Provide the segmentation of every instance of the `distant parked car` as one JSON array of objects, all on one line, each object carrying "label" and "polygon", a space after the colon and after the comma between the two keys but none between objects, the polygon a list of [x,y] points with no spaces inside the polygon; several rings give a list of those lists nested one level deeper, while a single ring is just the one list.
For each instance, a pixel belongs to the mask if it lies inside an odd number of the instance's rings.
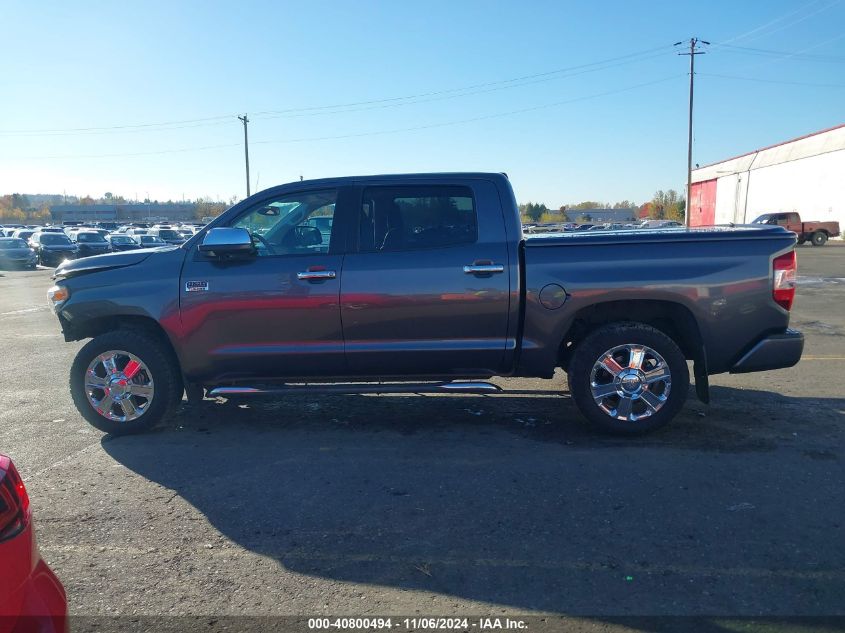
[{"label": "distant parked car", "polygon": [[840,235],[840,227],[837,221],[821,222],[803,222],[799,214],[795,212],[788,213],[772,213],[762,215],[755,219],[751,224],[760,224],[779,225],[798,235],[798,244],[803,244],[809,240],[813,246],[823,246],[830,237],[836,237]]},{"label": "distant parked car", "polygon": [[26,228],[28,229],[18,229],[14,231],[11,237],[21,239],[27,242],[29,239],[36,231],[33,229]]},{"label": "distant parked car", "polygon": [[168,245],[164,240],[157,236],[143,234],[145,235],[139,235],[133,238],[139,242],[142,248],[156,248]]},{"label": "distant parked car", "polygon": [[67,606],[66,595],[62,584],[40,555],[36,543],[33,522],[33,513],[24,483],[8,455],[0,454],[0,559],[2,566],[0,573],[0,631],[24,632],[29,631],[63,633],[67,631]]},{"label": "distant parked car", "polygon": [[30,239],[29,243],[36,253],[38,263],[47,266],[57,266],[63,261],[67,259],[75,259],[79,253],[78,247],[71,241],[69,237],[62,232],[45,232],[41,231],[34,234]]},{"label": "distant parked car", "polygon": [[127,235],[116,233],[108,235],[107,239],[113,251],[120,251],[135,250],[141,248],[141,245],[131,237]]},{"label": "distant parked car", "polygon": [[148,234],[152,236],[157,236],[167,243],[174,245],[179,245],[185,242],[186,238],[175,229],[171,228],[152,228],[147,231]]},{"label": "distant parked car", "polygon": [[34,269],[37,263],[37,257],[33,249],[29,247],[24,239],[14,238],[0,238],[0,266],[5,267],[28,267]]},{"label": "distant parked car", "polygon": [[108,253],[111,249],[110,245],[104,236],[97,232],[92,230],[80,230],[70,237],[76,243],[79,248],[79,257],[84,257]]},{"label": "distant parked car", "polygon": [[646,229],[668,228],[677,227],[683,227],[684,225],[680,222],[668,220],[645,220],[640,224],[639,228]]}]

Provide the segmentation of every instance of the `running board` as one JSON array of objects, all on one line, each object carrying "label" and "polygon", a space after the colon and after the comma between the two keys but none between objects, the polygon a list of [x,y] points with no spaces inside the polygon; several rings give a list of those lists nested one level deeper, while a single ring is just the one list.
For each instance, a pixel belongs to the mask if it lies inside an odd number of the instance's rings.
[{"label": "running board", "polygon": [[487,382],[460,382],[414,383],[363,383],[339,384],[329,383],[325,384],[317,383],[298,385],[284,385],[276,387],[262,388],[233,386],[212,388],[208,392],[208,397],[251,396],[295,394],[299,393],[308,394],[376,394],[399,393],[441,393],[486,394],[502,392],[502,388],[497,385]]}]

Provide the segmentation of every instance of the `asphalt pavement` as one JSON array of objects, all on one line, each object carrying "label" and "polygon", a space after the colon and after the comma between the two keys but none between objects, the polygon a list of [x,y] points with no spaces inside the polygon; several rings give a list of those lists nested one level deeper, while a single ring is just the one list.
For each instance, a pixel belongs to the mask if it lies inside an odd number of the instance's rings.
[{"label": "asphalt pavement", "polygon": [[554,614],[600,624],[624,615],[809,616],[845,614],[845,431],[845,246],[799,247],[799,289],[791,323],[808,337],[803,361],[793,369],[756,374],[712,376],[712,402],[708,407],[691,398],[672,426],[642,439],[600,437],[586,428],[567,394],[565,380],[500,380],[521,393],[505,396],[301,396],[243,403],[208,400],[199,410],[184,404],[168,424],[150,434],[115,439],[92,429],[75,411],[68,392],[68,369],[81,343],[65,343],[45,297],[51,271],[0,271],[0,450],[13,457],[30,491],[42,554],[64,582],[72,615]]}]

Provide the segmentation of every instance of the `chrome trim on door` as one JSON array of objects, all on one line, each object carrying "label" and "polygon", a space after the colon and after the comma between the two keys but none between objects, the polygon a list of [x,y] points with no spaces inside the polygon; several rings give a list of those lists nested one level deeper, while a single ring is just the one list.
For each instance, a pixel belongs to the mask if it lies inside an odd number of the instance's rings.
[{"label": "chrome trim on door", "polygon": [[332,270],[320,270],[318,271],[306,271],[297,273],[297,278],[300,280],[317,280],[336,279],[336,271]]},{"label": "chrome trim on door", "polygon": [[475,264],[471,265],[463,266],[463,272],[467,274],[484,274],[503,273],[505,268],[504,265],[490,264]]}]

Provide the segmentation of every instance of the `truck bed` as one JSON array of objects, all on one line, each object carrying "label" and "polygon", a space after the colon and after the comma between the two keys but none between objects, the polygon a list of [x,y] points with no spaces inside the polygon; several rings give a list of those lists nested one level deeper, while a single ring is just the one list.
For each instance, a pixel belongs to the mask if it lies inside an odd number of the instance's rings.
[{"label": "truck bed", "polygon": [[526,247],[553,246],[587,243],[594,244],[623,243],[648,243],[683,242],[687,241],[700,242],[759,239],[783,239],[784,233],[779,226],[754,225],[737,225],[688,228],[669,227],[671,228],[565,232],[524,235]]},{"label": "truck bed", "polygon": [[[561,352],[558,348],[549,348],[548,341],[561,341],[576,323],[592,310],[607,310],[616,319],[645,319],[650,305],[678,307],[672,320],[690,320],[698,324],[702,347],[707,349],[707,373],[729,372],[745,350],[754,345],[760,335],[784,330],[788,324],[788,313],[772,301],[772,258],[793,248],[796,235],[779,226],[742,226],[619,231],[598,231],[533,235],[524,239],[525,301],[525,326],[520,373],[536,372],[538,367],[554,366],[552,359]],[[540,294],[548,296],[557,286],[566,298],[560,308],[550,309]]]}]

